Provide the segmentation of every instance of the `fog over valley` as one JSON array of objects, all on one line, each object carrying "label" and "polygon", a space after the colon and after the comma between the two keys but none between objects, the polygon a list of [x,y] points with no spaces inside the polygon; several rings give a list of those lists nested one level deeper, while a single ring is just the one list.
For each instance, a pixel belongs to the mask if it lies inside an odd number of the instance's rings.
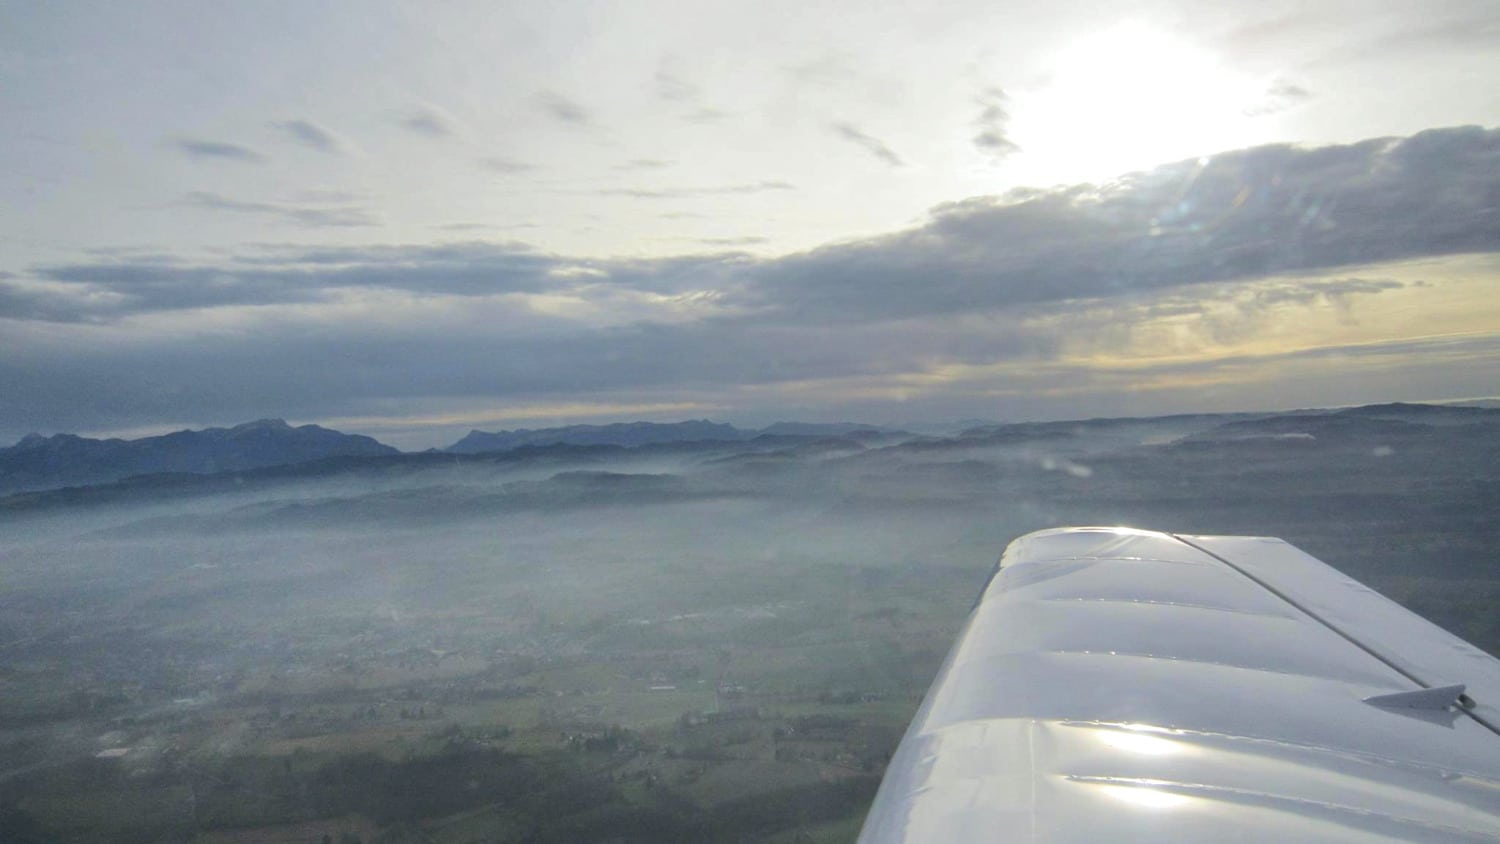
[{"label": "fog over valley", "polygon": [[[780,426],[765,433],[703,422],[574,427],[510,434],[505,450],[398,453],[355,441],[361,453],[223,472],[152,474],[0,497],[0,748],[0,798],[13,823],[72,839],[233,841],[246,828],[380,840],[583,840],[626,822],[662,840],[775,839],[811,828],[839,836],[855,828],[884,763],[1005,543],[1023,532],[1061,524],[1119,524],[1192,533],[1280,535],[1494,653],[1500,651],[1500,581],[1493,564],[1500,496],[1500,409],[1433,405],[1387,405],[1341,410],[989,425],[939,437],[868,426]],[[300,429],[264,421],[230,430],[287,437]],[[203,455],[201,436],[174,435],[177,447]],[[244,453],[223,431],[206,434],[232,453]],[[148,442],[160,460],[174,459],[165,443]],[[326,447],[349,445],[320,429]]]}]

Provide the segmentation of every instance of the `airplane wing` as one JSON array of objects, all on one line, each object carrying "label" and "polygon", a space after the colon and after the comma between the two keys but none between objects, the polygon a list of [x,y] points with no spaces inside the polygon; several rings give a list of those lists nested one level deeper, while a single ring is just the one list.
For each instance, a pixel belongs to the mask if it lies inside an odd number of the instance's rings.
[{"label": "airplane wing", "polygon": [[1278,538],[1183,536],[1121,528],[1070,528],[1029,534],[1010,544],[892,759],[858,841],[862,844],[1000,842],[1471,842],[1500,840],[1500,662]]}]

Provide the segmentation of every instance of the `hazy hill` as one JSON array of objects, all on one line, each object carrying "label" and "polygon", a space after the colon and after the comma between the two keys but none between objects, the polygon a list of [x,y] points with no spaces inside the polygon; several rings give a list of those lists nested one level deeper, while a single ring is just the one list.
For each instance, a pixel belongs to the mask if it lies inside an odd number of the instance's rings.
[{"label": "hazy hill", "polygon": [[784,421],[775,423],[759,430],[758,434],[767,435],[813,436],[820,437],[867,436],[883,434],[898,434],[902,432],[861,423],[809,423]]},{"label": "hazy hill", "polygon": [[474,430],[444,451],[451,453],[473,453],[505,451],[527,446],[570,445],[615,445],[629,448],[647,445],[699,442],[729,442],[746,441],[761,437],[804,438],[852,437],[856,438],[900,434],[904,432],[861,423],[827,423],[779,422],[760,429],[747,429],[701,419],[674,423],[634,422],[599,425],[579,425],[539,429],[523,429],[488,432]]},{"label": "hazy hill", "polygon": [[1328,414],[1288,415],[1252,420],[1231,422],[1188,436],[1184,443],[1230,441],[1260,439],[1346,440],[1373,437],[1405,437],[1430,433],[1432,429],[1427,423],[1373,414],[1339,412]]},{"label": "hazy hill", "polygon": [[1337,416],[1402,421],[1437,426],[1466,425],[1478,423],[1500,423],[1500,409],[1477,406],[1413,404],[1409,403],[1387,403],[1350,408],[1338,411]]},{"label": "hazy hill", "polygon": [[313,425],[294,427],[279,419],[265,419],[228,428],[189,430],[135,440],[86,438],[66,433],[47,437],[32,433],[12,447],[0,449],[0,491],[13,492],[109,482],[136,475],[168,473],[200,474],[250,469],[334,457],[392,455],[398,451],[367,436],[351,435]]},{"label": "hazy hill", "polygon": [[521,447],[563,444],[576,445],[616,445],[629,447],[642,445],[689,441],[733,441],[747,439],[756,434],[730,426],[701,419],[674,423],[635,422],[600,425],[579,425],[541,429],[522,429],[494,432],[473,431],[444,451],[455,453],[474,453],[509,450]]}]

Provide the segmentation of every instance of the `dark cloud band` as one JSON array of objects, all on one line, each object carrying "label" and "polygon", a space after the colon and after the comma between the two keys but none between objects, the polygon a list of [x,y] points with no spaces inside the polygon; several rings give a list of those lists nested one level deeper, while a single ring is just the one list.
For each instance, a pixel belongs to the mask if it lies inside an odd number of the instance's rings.
[{"label": "dark cloud band", "polygon": [[[217,305],[304,302],[331,288],[361,287],[468,296],[572,289],[581,266],[591,283],[645,291],[717,290],[735,304],[788,321],[862,321],[1001,309],[1015,305],[1105,296],[1407,258],[1500,250],[1500,130],[1464,127],[1313,150],[1275,144],[1162,167],[1105,185],[1086,185],[973,199],[938,207],[925,226],[779,258],[753,260],[740,256],[576,261],[510,244],[469,243],[419,247],[351,247],[243,255],[221,266],[196,266],[131,259],[36,268],[34,277],[118,296],[75,297],[73,319],[94,319],[103,314]],[[358,207],[306,207],[242,201],[200,192],[187,201],[214,212],[265,215],[309,227],[366,225],[373,221]],[[620,195],[652,199],[792,190],[784,181],[702,188],[621,190]],[[69,318],[68,308],[50,292],[46,308],[24,306],[34,287],[0,278],[10,316]]]},{"label": "dark cloud band", "polygon": [[[260,247],[215,263],[122,252],[0,276],[0,314],[8,347],[0,363],[0,395],[27,397],[0,417],[0,427],[89,429],[158,419],[341,415],[385,401],[401,403],[475,396],[573,397],[625,390],[658,396],[749,390],[830,379],[889,378],[944,365],[984,367],[998,362],[1059,363],[1064,339],[1127,321],[1325,303],[1397,289],[1402,282],[1353,274],[1325,281],[1262,283],[1258,279],[1423,257],[1500,250],[1500,131],[1464,127],[1313,150],[1276,144],[1163,167],[1106,184],[1020,192],[941,206],[922,226],[776,259],[726,254],[631,260],[569,259],[510,243],[457,243],[420,246]],[[193,331],[191,310],[261,305],[243,331]],[[218,213],[280,214],[286,209],[202,194],[197,203]],[[1495,349],[1491,336],[1461,350],[1466,366]],[[172,333],[139,327],[138,317],[171,313]],[[1228,299],[1210,289],[1252,280]],[[605,319],[572,316],[612,309],[626,315]]]}]

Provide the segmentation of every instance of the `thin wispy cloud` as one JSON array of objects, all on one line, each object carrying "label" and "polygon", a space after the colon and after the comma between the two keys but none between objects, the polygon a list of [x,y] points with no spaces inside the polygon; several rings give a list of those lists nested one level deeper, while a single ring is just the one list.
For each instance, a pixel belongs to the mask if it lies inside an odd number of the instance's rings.
[{"label": "thin wispy cloud", "polygon": [[1195,286],[1142,299],[1128,297],[1118,300],[1097,300],[1078,312],[1079,335],[1108,343],[1138,326],[1160,320],[1175,320],[1179,332],[1196,334],[1226,345],[1245,341],[1260,333],[1290,305],[1302,309],[1324,306],[1333,308],[1345,323],[1354,324],[1354,303],[1362,297],[1424,285],[1419,282],[1351,277],[1347,278],[1280,278],[1235,285]]},{"label": "thin wispy cloud", "polygon": [[299,190],[292,194],[292,202],[297,203],[320,204],[353,204],[371,199],[369,194],[344,189],[311,187]]},{"label": "thin wispy cloud", "polygon": [[303,146],[322,152],[338,155],[344,151],[344,145],[335,134],[311,121],[299,119],[275,122],[270,125],[280,131],[291,140]]},{"label": "thin wispy cloud", "polygon": [[[1345,27],[1337,44],[1318,59],[1320,64],[1351,60],[1377,59],[1382,61],[1439,52],[1447,57],[1460,52],[1471,52],[1478,55],[1492,55],[1500,46],[1500,28],[1492,5],[1486,2],[1459,2],[1424,4],[1409,17],[1391,15],[1379,18],[1362,27]],[[1306,37],[1306,32],[1296,32],[1294,36]]]},{"label": "thin wispy cloud", "polygon": [[363,209],[351,206],[337,207],[322,207],[237,200],[210,192],[192,192],[183,199],[184,203],[204,210],[253,215],[307,227],[360,227],[379,225],[379,220]]},{"label": "thin wispy cloud", "polygon": [[1313,97],[1311,92],[1300,86],[1285,80],[1278,80],[1267,89],[1260,102],[1244,109],[1245,115],[1253,117],[1265,116],[1283,112],[1299,106]]},{"label": "thin wispy cloud", "polygon": [[177,150],[190,157],[203,160],[222,160],[252,163],[262,163],[267,159],[263,154],[249,147],[233,143],[192,138],[177,138],[171,142]]},{"label": "thin wispy cloud", "polygon": [[675,62],[664,58],[653,77],[656,92],[662,99],[676,103],[694,103],[700,98],[701,90],[697,85],[685,79],[679,70],[675,68]]},{"label": "thin wispy cloud", "polygon": [[413,133],[435,139],[451,137],[456,133],[456,122],[445,112],[434,106],[426,105],[414,109],[399,118],[397,124]]},{"label": "thin wispy cloud", "polygon": [[1311,93],[1302,87],[1287,81],[1282,80],[1273,84],[1268,91],[1268,96],[1292,100],[1303,100],[1312,97]]},{"label": "thin wispy cloud", "polygon": [[848,54],[828,52],[817,57],[785,66],[784,72],[799,85],[810,85],[823,87],[846,84],[858,78],[859,74],[855,68],[856,64]]},{"label": "thin wispy cloud", "polygon": [[883,162],[893,167],[900,167],[905,165],[904,161],[882,141],[867,134],[851,124],[839,122],[831,125],[832,131],[838,136],[863,148]]},{"label": "thin wispy cloud", "polygon": [[1007,107],[1008,97],[1002,88],[992,87],[983,91],[977,100],[981,110],[974,121],[973,145],[981,152],[995,159],[1006,158],[1020,151],[1020,147],[1009,138],[1008,129],[1010,117]]},{"label": "thin wispy cloud", "polygon": [[692,109],[683,115],[684,120],[691,123],[706,124],[715,123],[723,120],[731,116],[728,112],[712,107],[703,106]]},{"label": "thin wispy cloud", "polygon": [[575,127],[586,127],[594,122],[591,113],[582,105],[554,91],[546,90],[537,93],[535,100],[538,107],[545,114],[560,123]]},{"label": "thin wispy cloud", "polygon": [[643,199],[676,199],[697,197],[746,195],[770,192],[796,190],[795,185],[779,179],[743,184],[697,187],[669,188],[623,188],[605,189],[593,192],[597,195],[608,196],[622,196]]},{"label": "thin wispy cloud", "polygon": [[540,228],[539,224],[530,222],[503,224],[497,224],[473,222],[452,222],[430,226],[435,230],[457,232],[495,231],[530,229]]},{"label": "thin wispy cloud", "polygon": [[659,98],[679,109],[681,118],[689,123],[706,124],[719,122],[729,116],[727,112],[706,101],[702,87],[689,79],[675,58],[668,56],[662,58],[653,77],[654,90]]},{"label": "thin wispy cloud", "polygon": [[638,158],[616,165],[614,169],[620,171],[658,170],[672,166],[673,162],[660,159],[648,158]]},{"label": "thin wispy cloud", "polygon": [[501,156],[493,156],[480,159],[479,164],[482,168],[494,173],[508,175],[529,172],[537,169],[536,165],[515,159]]},{"label": "thin wispy cloud", "polygon": [[737,236],[733,237],[711,237],[687,238],[691,242],[712,246],[747,246],[764,244],[768,242],[768,238],[756,236]]}]

